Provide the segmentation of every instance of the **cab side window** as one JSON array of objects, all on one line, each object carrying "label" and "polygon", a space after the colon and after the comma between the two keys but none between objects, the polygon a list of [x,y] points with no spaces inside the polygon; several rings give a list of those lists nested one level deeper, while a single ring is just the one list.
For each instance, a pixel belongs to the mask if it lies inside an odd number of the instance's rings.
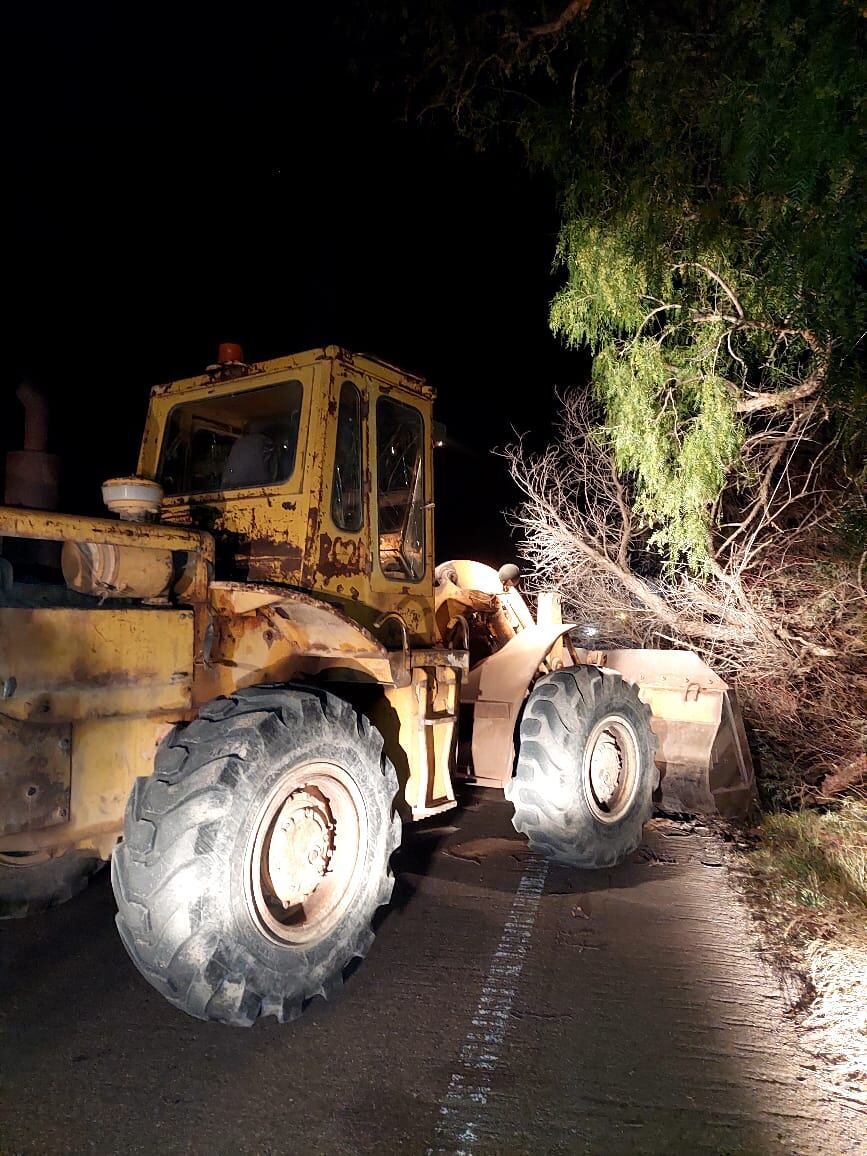
[{"label": "cab side window", "polygon": [[381,396],[376,409],[377,436],[378,527],[380,565],[384,575],[397,580],[420,580],[424,573],[424,429],[422,415],[413,407]]},{"label": "cab side window", "polygon": [[360,530],[363,520],[362,479],[361,397],[356,385],[346,380],[341,387],[338,409],[335,458],[332,485],[331,514],[335,526],[344,531],[353,532]]}]

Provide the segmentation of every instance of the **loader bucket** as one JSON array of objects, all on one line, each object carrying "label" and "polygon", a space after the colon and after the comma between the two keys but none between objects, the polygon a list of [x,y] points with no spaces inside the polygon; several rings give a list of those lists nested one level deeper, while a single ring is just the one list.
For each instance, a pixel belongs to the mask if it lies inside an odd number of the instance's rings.
[{"label": "loader bucket", "polygon": [[608,651],[605,665],[638,687],[640,697],[652,710],[652,728],[658,739],[656,759],[661,779],[655,802],[660,809],[672,813],[715,814],[730,818],[746,816],[756,799],[754,771],[740,710],[733,690],[693,652],[676,650],[626,649]]}]

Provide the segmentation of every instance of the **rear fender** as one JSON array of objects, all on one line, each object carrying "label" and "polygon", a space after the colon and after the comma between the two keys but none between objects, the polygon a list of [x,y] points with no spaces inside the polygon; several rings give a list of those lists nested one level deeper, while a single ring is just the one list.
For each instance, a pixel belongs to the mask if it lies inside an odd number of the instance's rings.
[{"label": "rear fender", "polygon": [[193,689],[197,705],[220,695],[227,695],[247,686],[288,681],[304,675],[316,676],[329,669],[341,668],[385,686],[406,685],[410,682],[410,657],[407,645],[401,650],[390,650],[369,631],[326,600],[275,586],[220,582],[211,585],[212,637],[208,663]]}]

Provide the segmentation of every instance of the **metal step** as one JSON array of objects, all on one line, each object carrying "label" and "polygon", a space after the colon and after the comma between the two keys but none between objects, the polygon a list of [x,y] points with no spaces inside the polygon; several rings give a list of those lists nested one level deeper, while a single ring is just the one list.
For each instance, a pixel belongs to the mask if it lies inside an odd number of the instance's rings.
[{"label": "metal step", "polygon": [[449,723],[455,723],[458,717],[452,713],[442,713],[433,715],[426,717],[423,721],[425,726],[443,725]]}]

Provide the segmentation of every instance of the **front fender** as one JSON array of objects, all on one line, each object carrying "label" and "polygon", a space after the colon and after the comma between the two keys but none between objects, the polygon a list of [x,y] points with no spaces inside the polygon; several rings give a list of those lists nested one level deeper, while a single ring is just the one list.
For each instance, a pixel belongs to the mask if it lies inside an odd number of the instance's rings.
[{"label": "front fender", "polygon": [[462,691],[462,702],[475,705],[472,739],[473,779],[482,785],[503,787],[512,775],[514,760],[514,731],[523,702],[543,661],[560,638],[574,627],[570,624],[529,625],[507,642],[501,649],[477,663],[470,671]]}]

